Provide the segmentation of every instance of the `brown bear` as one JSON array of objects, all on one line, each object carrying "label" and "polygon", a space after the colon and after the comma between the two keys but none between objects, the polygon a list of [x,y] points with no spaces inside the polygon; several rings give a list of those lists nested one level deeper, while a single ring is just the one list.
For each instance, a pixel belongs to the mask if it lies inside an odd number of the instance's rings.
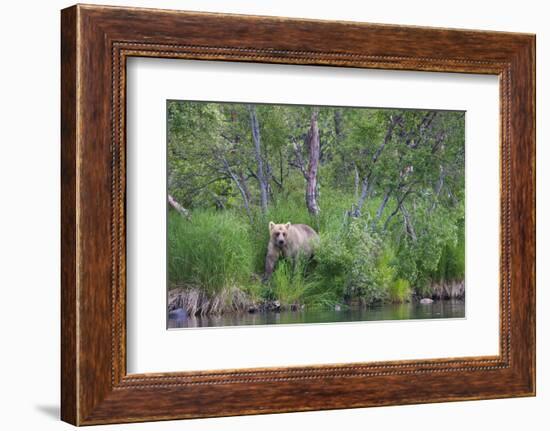
[{"label": "brown bear", "polygon": [[313,254],[314,250],[318,243],[319,237],[316,231],[309,226],[304,224],[292,224],[289,222],[285,224],[276,224],[270,221],[269,225],[270,239],[268,245],[265,266],[264,281],[266,281],[271,277],[276,263],[280,257],[290,258],[294,264],[299,255],[309,259]]}]

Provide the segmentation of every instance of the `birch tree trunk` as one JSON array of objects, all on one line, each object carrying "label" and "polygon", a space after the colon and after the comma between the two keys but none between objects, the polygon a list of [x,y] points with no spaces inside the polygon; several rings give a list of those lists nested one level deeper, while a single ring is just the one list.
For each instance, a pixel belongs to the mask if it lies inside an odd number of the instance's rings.
[{"label": "birch tree trunk", "polygon": [[257,172],[256,176],[258,180],[260,192],[260,205],[262,213],[266,214],[268,202],[268,186],[267,177],[264,171],[264,166],[261,150],[261,139],[259,125],[257,117],[256,110],[254,105],[249,105],[248,107],[250,115],[250,119],[255,157],[257,165]]},{"label": "birch tree trunk", "polygon": [[312,113],[310,127],[308,134],[308,142],[309,162],[306,181],[306,205],[310,214],[317,216],[320,211],[317,201],[317,192],[318,170],[320,154],[320,146],[318,122],[317,120],[318,114],[318,110],[314,109]]},{"label": "birch tree trunk", "polygon": [[180,214],[184,217],[186,218],[190,218],[190,212],[179,203],[169,194],[168,195],[168,203]]}]

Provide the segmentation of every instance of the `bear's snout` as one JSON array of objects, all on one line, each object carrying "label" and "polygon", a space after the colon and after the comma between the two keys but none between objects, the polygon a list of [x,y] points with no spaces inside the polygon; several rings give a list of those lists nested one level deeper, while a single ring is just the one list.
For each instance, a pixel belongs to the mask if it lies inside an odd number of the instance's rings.
[{"label": "bear's snout", "polygon": [[286,234],[282,232],[277,232],[275,235],[275,244],[280,248],[282,248],[285,244],[285,238]]}]

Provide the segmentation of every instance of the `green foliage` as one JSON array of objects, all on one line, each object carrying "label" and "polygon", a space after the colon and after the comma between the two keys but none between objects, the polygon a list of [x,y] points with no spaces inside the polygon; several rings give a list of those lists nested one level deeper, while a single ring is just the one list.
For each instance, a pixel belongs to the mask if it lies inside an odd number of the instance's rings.
[{"label": "green foliage", "polygon": [[168,275],[170,285],[184,285],[199,286],[210,296],[234,285],[247,286],[250,282],[250,278],[253,271],[253,247],[249,237],[247,224],[243,218],[229,212],[195,211],[190,221],[185,219],[175,212],[170,212],[168,216]]},{"label": "green foliage", "polygon": [[[464,256],[464,241],[463,218],[457,219],[453,218],[453,214],[441,208],[432,212],[431,217],[421,218],[417,224],[418,237],[415,242],[408,239],[401,241],[397,256],[400,262],[398,275],[402,278],[408,280],[414,288],[415,293],[419,296],[431,296],[431,283],[463,279],[465,263]],[[463,213],[457,212],[454,217],[463,217]]]},{"label": "green foliage", "polygon": [[440,282],[454,280],[460,280],[464,279],[465,273],[465,246],[464,223],[462,219],[458,224],[458,231],[457,240],[454,242],[449,242],[444,245],[436,270],[432,274],[431,278],[436,281]]},{"label": "green foliage", "polygon": [[378,234],[369,229],[365,220],[357,219],[352,219],[338,230],[327,232],[321,235],[321,243],[316,258],[317,263],[316,272],[319,282],[324,284],[326,290],[332,290],[336,296],[349,303],[357,301],[365,305],[386,301],[390,298],[390,289],[393,283],[397,272],[391,249],[384,249],[381,239]]},{"label": "green foliage", "polygon": [[399,278],[394,281],[390,285],[389,295],[391,302],[395,302],[399,303],[408,302],[411,296],[411,290],[409,281]]},{"label": "green foliage", "polygon": [[362,220],[352,219],[349,224],[344,234],[344,242],[352,258],[351,263],[347,270],[348,275],[345,286],[345,297],[350,299],[357,298],[362,298],[369,305],[376,302],[380,302],[386,300],[386,274],[379,268],[381,249],[382,245],[378,236],[368,230],[367,226]]},{"label": "green foliage", "polygon": [[304,297],[307,291],[308,283],[305,272],[306,266],[303,261],[299,261],[294,268],[291,262],[284,260],[279,264],[274,273],[271,282],[272,292],[275,298],[283,304],[296,305],[303,303]]},{"label": "green foliage", "polygon": [[294,266],[289,260],[281,260],[278,265],[268,286],[268,294],[270,298],[279,301],[282,306],[287,307],[289,306],[297,308],[304,306],[310,308],[315,308],[332,307],[342,301],[338,295],[338,291],[327,287],[319,277],[317,271],[317,262],[311,262],[303,258],[297,261]]}]

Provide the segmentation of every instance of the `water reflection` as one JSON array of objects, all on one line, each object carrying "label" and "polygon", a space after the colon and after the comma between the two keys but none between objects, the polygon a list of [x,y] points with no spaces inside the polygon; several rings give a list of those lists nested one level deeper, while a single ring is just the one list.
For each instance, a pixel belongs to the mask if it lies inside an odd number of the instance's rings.
[{"label": "water reflection", "polygon": [[449,318],[465,318],[465,302],[460,300],[445,300],[443,301],[435,301],[431,304],[410,303],[398,304],[386,304],[369,308],[333,310],[310,310],[271,312],[245,313],[234,313],[215,316],[206,316],[188,317],[182,309],[171,312],[168,317],[168,328],[185,328],[256,325],[287,324],[330,323],[343,322],[368,321]]}]

